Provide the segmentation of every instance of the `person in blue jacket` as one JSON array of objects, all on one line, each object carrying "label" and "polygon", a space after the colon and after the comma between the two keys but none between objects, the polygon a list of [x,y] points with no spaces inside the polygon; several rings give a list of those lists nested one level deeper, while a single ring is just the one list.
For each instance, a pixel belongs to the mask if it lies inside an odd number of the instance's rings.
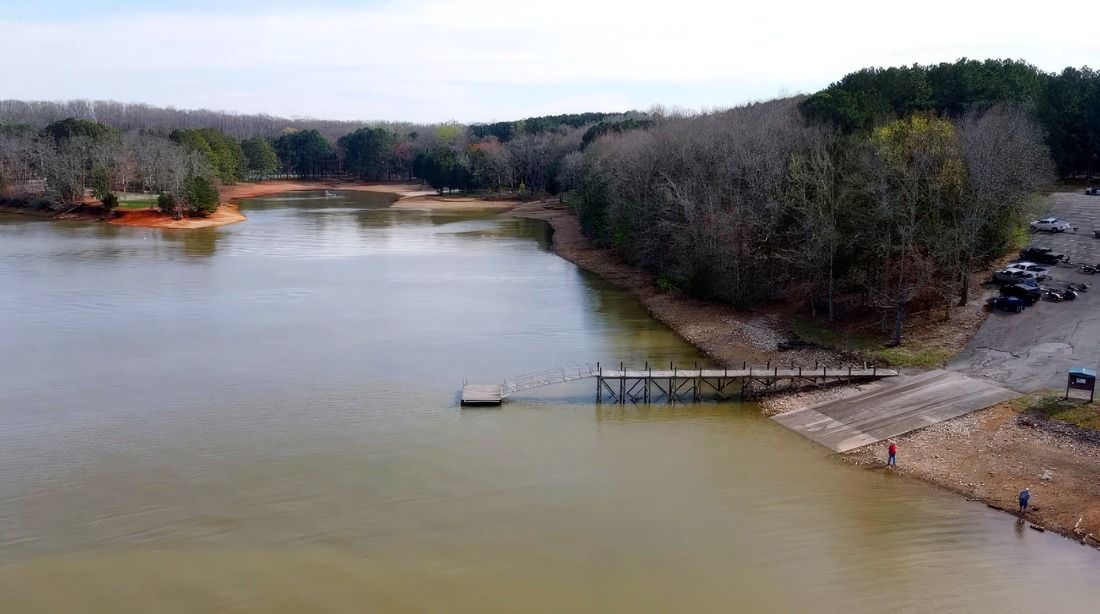
[{"label": "person in blue jacket", "polygon": [[1021,515],[1026,512],[1030,498],[1030,489],[1025,487],[1019,494],[1019,506]]}]

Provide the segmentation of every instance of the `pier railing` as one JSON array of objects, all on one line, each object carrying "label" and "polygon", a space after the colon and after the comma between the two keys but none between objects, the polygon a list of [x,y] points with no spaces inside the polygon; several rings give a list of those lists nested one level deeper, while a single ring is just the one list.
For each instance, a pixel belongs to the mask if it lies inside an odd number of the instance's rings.
[{"label": "pier railing", "polygon": [[503,396],[507,396],[517,392],[538,388],[550,385],[592,378],[599,376],[599,368],[598,364],[581,363],[576,365],[564,366],[506,379],[502,385]]}]

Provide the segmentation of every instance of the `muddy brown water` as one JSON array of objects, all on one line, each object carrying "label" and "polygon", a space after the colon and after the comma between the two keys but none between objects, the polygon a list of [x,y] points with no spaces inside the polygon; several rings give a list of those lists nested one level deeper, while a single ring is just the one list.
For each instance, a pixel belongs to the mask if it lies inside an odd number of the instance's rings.
[{"label": "muddy brown water", "polygon": [[385,196],[354,192],[331,200],[300,192],[244,202],[248,222],[216,229],[173,231],[3,218],[0,225],[0,584],[4,612],[115,611],[791,611],[1088,611],[1100,601],[1100,554],[1054,535],[1027,530],[1011,517],[912,481],[847,466],[743,404],[597,406],[589,382],[523,395],[499,409],[458,409],[457,394],[463,379],[486,382],[582,360],[701,360],[694,350],[649,316],[632,298],[551,254],[546,225],[489,214],[391,211]]}]

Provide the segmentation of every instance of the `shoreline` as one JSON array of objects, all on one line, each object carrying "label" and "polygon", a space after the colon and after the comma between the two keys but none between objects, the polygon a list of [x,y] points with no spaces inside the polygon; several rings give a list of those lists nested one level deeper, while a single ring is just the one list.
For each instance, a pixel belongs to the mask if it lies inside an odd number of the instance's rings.
[{"label": "shoreline", "polygon": [[433,191],[430,195],[417,193],[401,197],[390,206],[391,209],[408,210],[449,211],[484,210],[499,210],[506,211],[521,205],[520,201],[509,200],[491,201],[472,196],[458,195],[438,195]]},{"label": "shoreline", "polygon": [[110,224],[125,226],[176,229],[191,229],[217,227],[246,221],[247,217],[240,210],[236,201],[288,192],[319,190],[357,191],[390,194],[396,198],[390,208],[406,210],[454,211],[471,210],[507,210],[519,205],[519,201],[489,201],[467,195],[440,195],[431,189],[425,189],[423,185],[406,183],[371,183],[328,181],[310,182],[306,181],[274,180],[265,182],[244,182],[221,187],[219,191],[221,200],[215,212],[207,217],[185,218],[177,220],[152,208],[117,211],[114,217],[106,220]]},{"label": "shoreline", "polygon": [[214,213],[206,217],[186,217],[177,221],[153,208],[126,210],[117,210],[114,217],[106,220],[110,224],[123,226],[170,229],[192,229],[216,227],[243,222],[248,220],[235,201],[293,191],[328,190],[362,191],[393,194],[397,200],[417,198],[435,192],[423,190],[421,185],[401,183],[390,184],[328,181],[309,182],[304,181],[274,180],[266,182],[243,182],[219,188],[220,203]]},{"label": "shoreline", "polygon": [[566,206],[553,201],[534,201],[517,205],[505,213],[509,216],[546,221],[554,230],[552,242],[554,253],[587,271],[597,274],[614,285],[631,293],[657,319],[669,327],[686,341],[722,366],[732,367],[746,361],[760,363],[767,361],[801,364],[823,363],[839,360],[839,354],[820,348],[797,349],[780,351],[778,345],[788,339],[781,331],[780,314],[738,310],[728,305],[691,298],[680,293],[659,288],[651,274],[623,262],[611,249],[594,246],[582,233],[577,219]]},{"label": "shoreline", "polygon": [[393,195],[394,200],[390,208],[402,210],[439,211],[460,211],[479,210],[504,212],[523,204],[517,200],[485,200],[479,197],[462,194],[438,194],[434,189],[426,189],[422,184],[365,182],[272,180],[263,182],[243,182],[219,188],[220,201],[214,213],[205,217],[187,217],[177,220],[153,207],[138,209],[123,209],[95,214],[81,213],[49,214],[13,207],[0,207],[1,212],[38,217],[42,219],[96,221],[121,226],[172,229],[195,229],[216,227],[239,223],[247,220],[236,201],[288,192],[319,190],[369,192]]},{"label": "shoreline", "polygon": [[243,182],[231,185],[223,186],[219,190],[222,201],[226,202],[249,198],[261,197],[286,192],[320,190],[359,191],[394,194],[397,200],[435,194],[434,190],[426,189],[420,184],[400,183],[327,181],[272,180],[259,182]]},{"label": "shoreline", "polygon": [[[900,476],[918,480],[1019,518],[1045,531],[1100,549],[1100,491],[1095,488],[1095,476],[1100,474],[1100,445],[1072,435],[1043,428],[1042,421],[1022,413],[1014,405],[1015,401],[1009,401],[899,435],[893,439],[898,443],[898,466],[891,471]],[[857,394],[866,389],[865,385],[836,387],[773,395],[763,399],[761,404],[764,415],[772,416]],[[887,442],[882,441],[834,455],[843,462],[862,469],[886,471]],[[1016,497],[1025,485],[1032,490],[1031,508],[1025,518],[1018,515]]]},{"label": "shoreline", "polygon": [[[1073,436],[1044,429],[1041,424],[1013,408],[1012,402],[1006,402],[896,437],[899,448],[897,473],[944,489],[1017,517],[1035,526],[1100,550],[1100,494],[1095,487],[1095,476],[1100,474],[1100,445]],[[849,464],[869,469],[881,466],[885,463],[885,442],[856,449],[839,456]],[[1023,517],[1017,511],[1017,494],[1025,486],[1032,490],[1031,507]]]},{"label": "shoreline", "polygon": [[238,223],[244,221],[248,218],[240,211],[238,205],[229,203],[219,203],[218,207],[211,215],[204,217],[185,217],[178,220],[154,208],[136,209],[122,211],[116,216],[106,220],[108,224],[121,226],[172,229],[194,229],[215,227]]},{"label": "shoreline", "polygon": [[[1033,488],[1032,509],[1025,519],[1037,527],[1100,549],[1100,492],[1090,487],[1100,472],[1100,447],[1068,436],[1020,425],[1010,403],[1004,403],[899,436],[899,475],[925,482],[1015,516],[1015,496],[1024,485]],[[822,350],[793,350],[780,353],[774,344],[785,339],[777,332],[779,316],[735,310],[731,307],[690,298],[658,288],[651,275],[621,261],[611,249],[596,247],[582,234],[577,219],[565,205],[540,201],[521,204],[504,214],[509,216],[546,221],[553,228],[553,253],[633,294],[653,316],[711,358],[724,365],[745,360],[822,361],[839,358],[838,354]],[[820,389],[779,392],[761,400],[762,413],[769,416],[860,393],[863,386],[838,386]],[[885,465],[886,443],[878,442],[837,456],[854,467],[874,469]],[[1041,479],[1045,469],[1054,479]]]}]

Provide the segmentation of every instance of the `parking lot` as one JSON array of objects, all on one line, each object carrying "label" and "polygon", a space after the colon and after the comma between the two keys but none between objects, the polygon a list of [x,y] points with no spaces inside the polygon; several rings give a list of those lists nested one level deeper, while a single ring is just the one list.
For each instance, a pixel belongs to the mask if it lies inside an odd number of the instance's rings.
[{"label": "parking lot", "polygon": [[1072,263],[1079,264],[1085,263],[1092,264],[1100,264],[1100,239],[1094,238],[1093,229],[1100,229],[1100,196],[1085,195],[1082,190],[1070,193],[1055,193],[1049,197],[1050,208],[1042,217],[1058,217],[1071,223],[1076,230],[1055,234],[1043,232],[1033,234],[1032,245],[1042,247],[1049,247],[1057,252],[1066,254]]},{"label": "parking lot", "polygon": [[1100,264],[1100,239],[1093,238],[1093,228],[1100,228],[1100,196],[1090,196],[1077,191],[1072,193],[1056,193],[1049,197],[1049,209],[1043,216],[1054,216],[1068,220],[1077,230],[1059,234],[1035,233],[1031,245],[1050,248],[1067,255],[1072,263],[1051,267],[1054,279],[1043,284],[1061,288],[1068,282],[1082,282],[1096,285],[1073,301],[1056,303],[1042,301],[1020,314],[994,311],[949,368],[966,373],[988,377],[1025,393],[1052,387],[1064,387],[1067,369],[1079,366],[1096,369],[1100,363],[1100,274],[1090,276],[1077,272],[1077,264]]}]

